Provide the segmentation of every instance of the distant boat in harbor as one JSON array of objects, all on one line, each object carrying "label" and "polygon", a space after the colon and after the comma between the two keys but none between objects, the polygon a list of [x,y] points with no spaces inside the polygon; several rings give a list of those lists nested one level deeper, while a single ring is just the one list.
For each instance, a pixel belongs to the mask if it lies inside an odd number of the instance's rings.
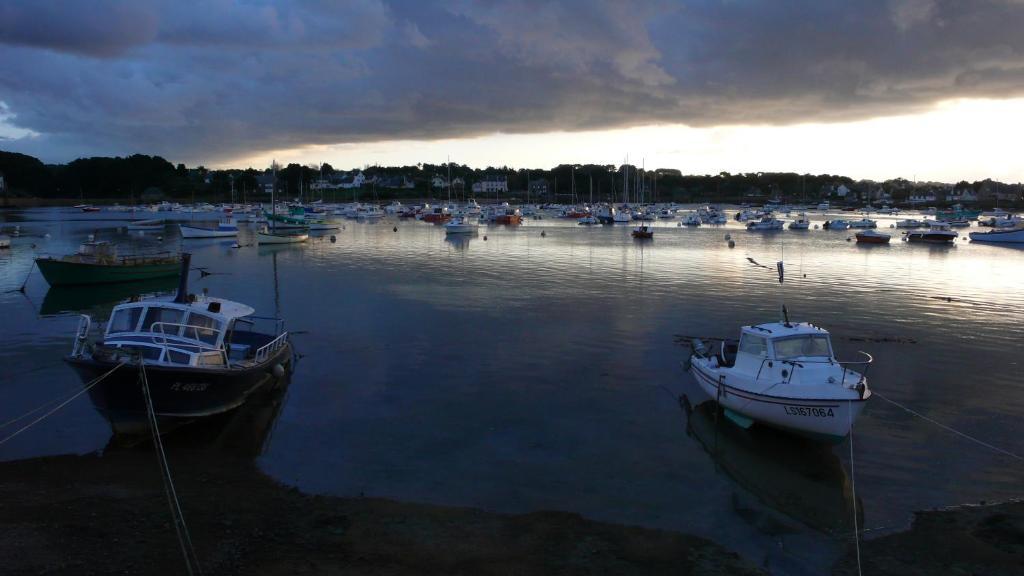
[{"label": "distant boat in harbor", "polygon": [[149,219],[145,220],[132,220],[125,228],[130,231],[152,231],[161,230],[164,228],[165,224],[164,220],[160,219]]},{"label": "distant boat in harbor", "polygon": [[47,257],[36,258],[35,262],[46,281],[52,286],[117,283],[176,276],[180,273],[180,256],[165,254],[118,257],[116,247],[107,241],[88,241],[81,244],[77,253],[59,258]]},{"label": "distant boat in harbor", "polygon": [[887,244],[891,241],[891,236],[873,229],[863,230],[855,234],[856,242],[860,244]]},{"label": "distant boat in harbor", "polygon": [[646,225],[642,225],[635,227],[631,234],[633,238],[638,239],[653,239],[654,232],[653,227]]},{"label": "distant boat in harbor", "polygon": [[972,232],[968,234],[973,243],[974,242],[1001,243],[1017,243],[1024,244],[1024,228],[1017,228],[1015,229],[996,229],[985,232]]},{"label": "distant boat in harbor", "polygon": [[234,237],[238,235],[238,227],[230,217],[221,221],[216,228],[210,228],[190,226],[182,224],[179,225],[181,236],[184,239],[221,238],[224,237]]},{"label": "distant boat in harbor", "polygon": [[909,242],[917,242],[941,244],[952,244],[959,235],[958,232],[951,230],[949,224],[942,222],[930,222],[930,227],[926,230],[916,230],[904,233],[904,239]]}]

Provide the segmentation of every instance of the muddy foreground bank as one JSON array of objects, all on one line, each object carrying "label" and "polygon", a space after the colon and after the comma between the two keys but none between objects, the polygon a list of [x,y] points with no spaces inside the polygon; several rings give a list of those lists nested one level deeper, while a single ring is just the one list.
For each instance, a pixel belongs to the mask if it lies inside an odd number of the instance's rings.
[{"label": "muddy foreground bank", "polygon": [[[749,563],[712,542],[691,535],[593,522],[574,514],[555,512],[508,515],[466,509],[403,503],[379,499],[308,496],[282,486],[260,473],[251,462],[235,461],[216,455],[171,453],[170,460],[192,538],[205,574],[548,574],[754,574],[761,573]],[[0,464],[0,549],[4,574],[185,574],[153,452],[144,449],[96,455],[48,457]]]},{"label": "muddy foreground bank", "polygon": [[[594,522],[573,514],[552,511],[510,516],[470,509],[395,502],[381,499],[310,496],[281,485],[262,474],[249,459],[232,459],[219,453],[171,452],[169,456],[191,535],[205,574],[594,574],[762,574],[756,566],[706,539],[679,533]],[[185,574],[153,452],[148,449],[110,450],[105,455],[61,456],[0,463],[0,551],[4,574]],[[1024,502],[919,513],[911,530],[861,543],[864,574],[1024,574]],[[853,549],[835,567],[834,574],[857,574]]]}]

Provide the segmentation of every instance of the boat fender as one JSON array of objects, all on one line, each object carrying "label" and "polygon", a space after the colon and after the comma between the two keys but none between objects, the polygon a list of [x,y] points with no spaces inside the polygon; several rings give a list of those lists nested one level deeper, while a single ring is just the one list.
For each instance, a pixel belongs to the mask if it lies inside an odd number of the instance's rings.
[{"label": "boat fender", "polygon": [[724,239],[727,241],[731,240],[731,234],[727,233],[726,235],[725,233]]},{"label": "boat fender", "polygon": [[735,246],[735,241],[733,240],[729,240],[728,245],[729,248],[734,248]]},{"label": "boat fender", "polygon": [[336,241],[336,237],[335,235],[331,235],[330,237],[330,241],[331,243],[335,243]]},{"label": "boat fender", "polygon": [[272,370],[272,374],[277,378],[282,378],[285,374],[285,370],[283,366],[279,363],[278,363],[273,366]]},{"label": "boat fender", "polygon": [[393,226],[393,232],[397,232],[398,230],[396,225],[394,228]]},{"label": "boat fender", "polygon": [[546,231],[542,231],[541,234],[542,237],[546,237]]}]

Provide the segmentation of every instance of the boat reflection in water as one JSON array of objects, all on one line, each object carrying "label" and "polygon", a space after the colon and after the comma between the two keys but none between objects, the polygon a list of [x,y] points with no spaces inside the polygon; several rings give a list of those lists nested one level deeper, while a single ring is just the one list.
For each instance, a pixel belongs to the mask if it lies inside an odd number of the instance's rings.
[{"label": "boat reflection in water", "polygon": [[[165,436],[161,442],[169,449],[182,449],[190,451],[208,451],[245,459],[251,459],[262,455],[269,444],[281,409],[285,402],[291,378],[289,374],[278,380],[274,386],[267,386],[251,394],[245,403],[232,411],[210,417],[198,418],[193,421],[177,421],[161,424],[160,433]],[[148,429],[133,435],[116,431],[111,434],[106,450],[129,448],[150,442],[150,433]],[[112,430],[119,430],[118,425],[112,422]],[[102,410],[94,404],[102,415]]]},{"label": "boat reflection in water", "polygon": [[453,235],[445,235],[444,241],[456,250],[463,251],[467,250],[471,241],[476,234],[457,234]]},{"label": "boat reflection in water", "polygon": [[134,296],[150,296],[173,292],[178,283],[178,277],[169,277],[126,283],[98,285],[66,286],[51,286],[44,296],[40,309],[40,314],[45,316],[69,312],[91,312],[99,316],[108,315],[114,306]]},{"label": "boat reflection in water", "polygon": [[[753,494],[769,507],[814,529],[832,535],[847,535],[853,532],[852,490],[850,481],[839,459],[829,446],[769,428],[743,429],[729,421],[711,399],[692,407],[685,395],[681,403],[688,416],[687,434],[698,441],[713,458],[717,466],[740,486]],[[862,505],[857,501],[858,523],[862,525]]]}]

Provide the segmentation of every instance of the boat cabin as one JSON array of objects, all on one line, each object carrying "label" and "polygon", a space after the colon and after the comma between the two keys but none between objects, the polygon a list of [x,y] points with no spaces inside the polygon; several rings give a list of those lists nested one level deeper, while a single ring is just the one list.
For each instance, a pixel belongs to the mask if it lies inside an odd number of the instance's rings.
[{"label": "boat cabin", "polygon": [[822,363],[831,363],[835,361],[829,333],[825,330],[808,323],[770,323],[754,326],[744,326],[741,330],[741,337],[734,350],[724,344],[718,360],[721,365],[734,368],[741,371],[765,375],[779,364],[790,364],[803,362]]},{"label": "boat cabin", "polygon": [[125,303],[115,307],[107,324],[103,343],[104,347],[127,350],[140,355],[147,364],[160,364],[203,367],[228,367],[232,361],[241,361],[251,356],[252,346],[244,342],[232,343],[236,321],[250,322],[244,319],[256,311],[247,305],[219,298],[199,297],[189,302],[176,302],[169,298]]}]

